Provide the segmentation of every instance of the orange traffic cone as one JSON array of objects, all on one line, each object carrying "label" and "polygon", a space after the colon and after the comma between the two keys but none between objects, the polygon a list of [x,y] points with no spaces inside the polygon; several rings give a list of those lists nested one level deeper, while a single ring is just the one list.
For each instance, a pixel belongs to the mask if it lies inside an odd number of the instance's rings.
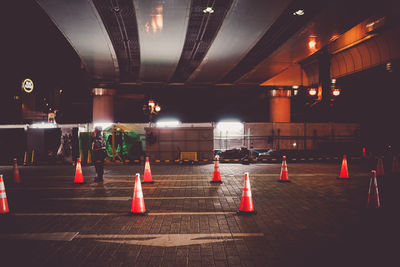
[{"label": "orange traffic cone", "polygon": [[83,184],[85,183],[82,172],[81,163],[80,159],[77,159],[76,168],[74,184]]},{"label": "orange traffic cone", "polygon": [[20,177],[20,176],[17,164],[17,160],[15,157],[13,160],[14,162],[13,169],[14,183],[19,183],[21,182]]},{"label": "orange traffic cone", "polygon": [[243,191],[241,199],[240,208],[237,212],[239,215],[250,214],[255,214],[256,212],[253,204],[251,191],[250,184],[249,174],[247,171],[245,174]]},{"label": "orange traffic cone", "polygon": [[367,203],[366,207],[368,208],[372,206],[372,207],[376,208],[380,208],[380,203],[378,187],[377,182],[376,171],[374,170],[372,170],[372,176],[370,179],[368,195]]},{"label": "orange traffic cone", "polygon": [[281,169],[280,180],[277,181],[280,182],[292,182],[289,180],[288,173],[288,172],[286,160],[286,156],[283,156],[282,166]]},{"label": "orange traffic cone", "polygon": [[152,179],[152,176],[150,166],[149,158],[147,157],[146,156],[145,167],[144,174],[144,178],[143,183],[152,183],[152,184],[154,183]]},{"label": "orange traffic cone", "polygon": [[350,179],[348,171],[347,163],[347,159],[345,154],[343,157],[341,169],[340,174],[340,176],[336,178],[339,179],[344,180],[348,180]]},{"label": "orange traffic cone", "polygon": [[136,175],[134,190],[132,204],[130,215],[146,215],[147,213],[145,206],[143,195],[140,178],[140,174],[138,172]]},{"label": "orange traffic cone", "polygon": [[9,209],[7,200],[5,188],[4,183],[3,176],[4,175],[0,174],[0,214],[4,214],[9,213]]},{"label": "orange traffic cone", "polygon": [[383,162],[382,158],[379,158],[377,162],[376,176],[377,175],[379,177],[383,177],[384,175],[384,169]]},{"label": "orange traffic cone", "polygon": [[209,182],[212,183],[222,183],[221,176],[220,174],[218,162],[219,162],[219,156],[217,156],[219,155],[215,156],[215,162],[213,176],[211,181]]}]

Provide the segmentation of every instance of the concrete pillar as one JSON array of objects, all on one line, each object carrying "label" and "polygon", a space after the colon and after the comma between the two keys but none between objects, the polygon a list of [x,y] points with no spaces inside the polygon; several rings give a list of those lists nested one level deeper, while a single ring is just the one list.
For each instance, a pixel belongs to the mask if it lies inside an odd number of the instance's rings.
[{"label": "concrete pillar", "polygon": [[270,91],[270,121],[273,122],[290,122],[290,105],[291,90],[283,89],[275,89]]},{"label": "concrete pillar", "polygon": [[92,121],[95,122],[114,122],[114,100],[115,90],[111,89],[97,88],[92,89],[93,95],[93,108]]}]

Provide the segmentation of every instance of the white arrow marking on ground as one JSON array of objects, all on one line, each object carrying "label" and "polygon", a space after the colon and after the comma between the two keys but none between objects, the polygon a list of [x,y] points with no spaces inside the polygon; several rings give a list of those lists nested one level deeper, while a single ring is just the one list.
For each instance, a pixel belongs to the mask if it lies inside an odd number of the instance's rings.
[{"label": "white arrow marking on ground", "polygon": [[139,235],[131,234],[124,235],[120,234],[115,235],[111,234],[79,234],[79,232],[55,232],[53,233],[32,233],[10,234],[1,234],[0,239],[13,239],[30,240],[53,241],[71,241],[78,238],[83,239],[94,239],[99,242],[115,243],[124,244],[135,245],[154,246],[165,247],[184,246],[200,244],[213,243],[228,241],[241,240],[241,237],[263,237],[264,233],[217,233],[195,234],[143,234]]},{"label": "white arrow marking on ground", "polygon": [[124,244],[135,245],[154,246],[165,247],[184,246],[200,244],[213,243],[228,241],[241,240],[237,237],[262,237],[264,233],[238,233],[234,234],[228,233],[212,233],[208,234],[180,234],[138,235],[80,235],[76,238],[93,238],[97,240],[95,241],[102,242]]}]

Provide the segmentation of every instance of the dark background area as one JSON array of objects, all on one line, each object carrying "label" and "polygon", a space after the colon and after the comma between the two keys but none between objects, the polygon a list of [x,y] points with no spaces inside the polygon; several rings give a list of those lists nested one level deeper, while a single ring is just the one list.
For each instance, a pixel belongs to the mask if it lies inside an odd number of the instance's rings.
[{"label": "dark background area", "polygon": [[[47,16],[35,2],[23,0],[7,3],[1,25],[3,53],[0,63],[2,71],[2,88],[0,92],[0,124],[21,123],[21,100],[14,97],[22,95],[21,82],[28,77],[34,80],[37,106],[41,106],[40,101],[49,95],[51,90],[63,90],[61,98],[61,110],[56,120],[61,123],[91,122],[92,113],[90,89],[90,82],[77,54]],[[399,147],[400,127],[397,127],[399,111],[397,93],[399,86],[396,80],[399,73],[399,62],[392,62],[392,67],[389,72],[384,65],[346,77],[337,79],[337,87],[342,89],[342,94],[335,99],[333,108],[324,102],[310,108],[305,105],[308,97],[305,89],[300,89],[299,94],[292,99],[292,122],[314,122],[360,122],[363,142],[379,147],[390,144],[395,147]],[[145,94],[144,100],[121,99],[115,102],[115,121],[128,122],[147,122],[148,118],[142,113],[142,106],[150,96],[158,101],[163,108],[158,117],[175,117],[184,122],[198,122],[217,121],[224,118],[236,118],[250,122],[269,122],[268,87],[204,87],[168,86],[156,88],[152,87],[144,88],[123,88],[128,92]]]}]

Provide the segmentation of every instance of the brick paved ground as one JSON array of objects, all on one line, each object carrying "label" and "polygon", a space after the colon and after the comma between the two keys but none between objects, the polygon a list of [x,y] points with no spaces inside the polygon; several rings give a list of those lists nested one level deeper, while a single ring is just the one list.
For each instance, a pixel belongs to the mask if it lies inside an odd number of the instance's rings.
[{"label": "brick paved ground", "polygon": [[[0,172],[5,175],[7,195],[12,215],[0,216],[0,266],[267,266],[400,266],[398,258],[398,217],[400,176],[388,176],[379,180],[382,200],[384,208],[380,210],[365,210],[369,179],[368,169],[361,164],[350,164],[350,181],[336,181],[340,167],[337,163],[298,163],[289,165],[289,176],[292,182],[287,184],[278,183],[280,164],[220,164],[223,185],[213,185],[209,183],[213,170],[213,164],[196,166],[152,165],[154,185],[142,185],[146,207],[151,213],[144,217],[132,217],[127,215],[130,209],[135,172],[143,173],[143,166],[106,166],[104,184],[93,183],[94,167],[83,167],[86,185],[73,185],[74,168],[70,166],[50,166],[20,167],[23,185],[13,185],[11,167],[0,167]],[[240,205],[244,171],[249,171],[256,215],[238,216],[234,213]]]}]

